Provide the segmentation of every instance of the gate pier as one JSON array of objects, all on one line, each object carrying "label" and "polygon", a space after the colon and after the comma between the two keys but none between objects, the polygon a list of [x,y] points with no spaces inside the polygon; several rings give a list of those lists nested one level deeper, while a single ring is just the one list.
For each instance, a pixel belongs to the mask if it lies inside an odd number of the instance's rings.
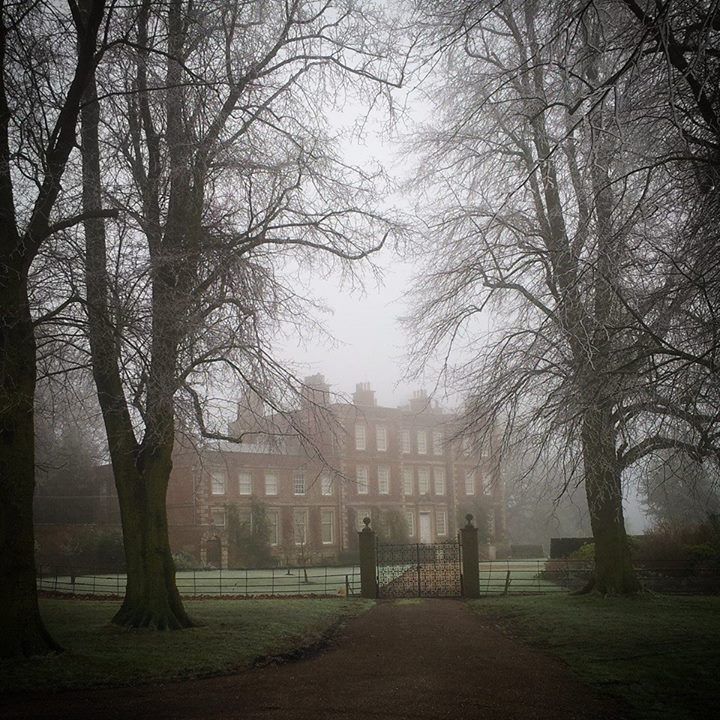
[{"label": "gate pier", "polygon": [[466,515],[466,527],[460,531],[458,540],[439,543],[393,544],[377,544],[375,533],[370,527],[370,518],[364,518],[365,528],[359,532],[361,597],[458,597],[479,598],[479,569],[478,530],[472,524],[473,515]]}]

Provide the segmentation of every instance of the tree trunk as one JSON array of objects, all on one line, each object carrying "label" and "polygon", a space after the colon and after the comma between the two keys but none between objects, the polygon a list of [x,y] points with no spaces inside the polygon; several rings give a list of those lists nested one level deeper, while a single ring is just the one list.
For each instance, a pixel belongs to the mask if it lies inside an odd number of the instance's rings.
[{"label": "tree trunk", "polygon": [[622,492],[611,418],[608,410],[592,407],[586,411],[583,419],[582,436],[586,491],[595,546],[595,568],[593,577],[587,589],[593,589],[603,594],[632,595],[641,589],[632,565],[630,551],[625,530],[622,503]]},{"label": "tree trunk", "polygon": [[35,350],[34,333],[27,295],[27,286],[24,280],[13,283],[11,279],[14,273],[3,273],[4,286],[0,298],[3,319],[0,325],[0,375],[2,383],[0,398],[0,658],[40,655],[61,649],[50,636],[41,619],[37,601],[33,517],[34,469],[34,432]]},{"label": "tree trunk", "polygon": [[125,596],[122,606],[113,619],[113,623],[134,628],[147,627],[161,630],[186,628],[194,625],[184,609],[175,581],[175,569],[169,545],[166,506],[166,492],[172,463],[168,461],[163,463],[155,462],[142,473],[116,474],[116,483],[118,487],[127,567],[127,583]]},{"label": "tree trunk", "polygon": [[[166,433],[155,432],[157,422],[150,428],[141,446],[136,440],[123,388],[115,332],[108,304],[109,288],[105,226],[101,217],[90,217],[85,222],[88,329],[94,378],[107,436],[120,506],[127,571],[126,594],[121,608],[113,619],[115,623],[130,627],[150,627],[158,629],[177,629],[193,626],[183,607],[175,582],[175,570],[169,544],[166,507],[166,493],[172,466],[171,458],[173,443],[172,402],[165,403],[171,416],[165,419]],[[90,216],[101,209],[101,174],[98,136],[99,112],[95,81],[88,86],[81,118],[83,185],[83,209]]]}]

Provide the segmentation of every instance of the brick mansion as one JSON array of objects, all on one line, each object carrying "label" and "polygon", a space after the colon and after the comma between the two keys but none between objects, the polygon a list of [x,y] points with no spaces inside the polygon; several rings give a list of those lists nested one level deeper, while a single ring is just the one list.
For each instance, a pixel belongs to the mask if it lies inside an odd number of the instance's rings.
[{"label": "brick mansion", "polygon": [[[248,521],[252,502],[263,502],[270,530],[270,542],[276,557],[295,563],[298,552],[312,562],[332,562],[355,552],[358,532],[366,515],[380,521],[388,512],[403,520],[410,542],[438,542],[455,537],[462,517],[482,505],[487,516],[490,544],[502,541],[504,534],[504,496],[498,470],[485,453],[473,451],[468,443],[454,439],[458,431],[457,417],[430,403],[426,395],[419,391],[404,408],[379,407],[369,383],[358,384],[351,402],[333,402],[323,375],[305,378],[307,406],[303,421],[315,438],[310,453],[306,444],[292,437],[271,443],[258,434],[258,442],[220,443],[206,446],[201,453],[177,454],[168,496],[171,544],[214,566],[228,566],[227,509],[233,504]],[[254,433],[257,416],[239,405],[238,417],[230,427],[231,434]],[[316,417],[320,408],[334,420],[332,427],[320,427]]]},{"label": "brick mansion", "polygon": [[[405,407],[379,407],[369,383],[358,384],[351,400],[339,401],[320,374],[305,379],[301,401],[292,415],[294,432],[268,432],[262,407],[247,398],[240,398],[236,419],[229,424],[228,435],[242,437],[242,443],[211,441],[195,448],[178,442],[167,492],[168,527],[172,552],[189,554],[197,565],[219,567],[238,566],[230,549],[230,512],[243,523],[252,523],[252,509],[261,504],[273,558],[279,564],[322,563],[351,560],[357,551],[357,532],[366,516],[372,517],[375,530],[393,520],[395,530],[401,524],[404,541],[420,543],[440,542],[455,538],[466,512],[486,518],[489,544],[501,544],[505,538],[504,494],[498,467],[484,451],[458,439],[458,417],[430,402],[424,392],[417,392]],[[41,546],[63,546],[80,525],[119,529],[119,510],[110,466],[98,468],[97,483],[82,515],[60,526],[48,516],[42,494],[36,498],[36,530]],[[52,507],[62,499],[46,498]]]}]

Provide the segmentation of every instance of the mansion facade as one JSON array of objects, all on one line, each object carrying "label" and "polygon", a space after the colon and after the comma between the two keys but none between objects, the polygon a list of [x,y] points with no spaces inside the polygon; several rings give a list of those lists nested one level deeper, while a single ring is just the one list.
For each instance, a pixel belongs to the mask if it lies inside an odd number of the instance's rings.
[{"label": "mansion facade", "polygon": [[172,551],[185,551],[205,565],[226,567],[234,561],[229,550],[229,513],[231,508],[244,523],[251,524],[254,507],[261,505],[273,556],[283,565],[350,561],[357,550],[357,533],[365,517],[370,517],[381,538],[422,543],[440,542],[455,538],[466,511],[486,515],[490,545],[503,541],[505,531],[503,490],[498,468],[486,454],[457,439],[458,418],[431,404],[424,393],[417,393],[405,408],[378,407],[369,383],[358,384],[351,403],[330,402],[329,388],[321,374],[305,379],[305,406],[298,414],[300,433],[278,433],[280,440],[275,440],[258,426],[258,413],[247,413],[248,403],[238,403],[238,418],[229,426],[230,434],[254,438],[240,443],[220,442],[176,453],[168,493],[168,516]]}]

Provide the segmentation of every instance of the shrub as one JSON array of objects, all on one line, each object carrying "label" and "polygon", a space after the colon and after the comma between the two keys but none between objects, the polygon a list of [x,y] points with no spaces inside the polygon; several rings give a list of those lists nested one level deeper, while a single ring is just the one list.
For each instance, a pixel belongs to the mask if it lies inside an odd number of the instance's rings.
[{"label": "shrub", "polygon": [[586,544],[593,542],[593,539],[588,537],[564,537],[562,538],[551,538],[550,547],[550,557],[554,559],[557,558],[566,558]]},{"label": "shrub", "polygon": [[63,548],[64,561],[68,563],[68,569],[77,573],[84,572],[123,572],[125,568],[125,558],[122,534],[116,531],[99,528],[92,528],[84,530],[70,540]]},{"label": "shrub", "polygon": [[593,561],[595,557],[595,547],[594,542],[586,542],[579,548],[570,554],[567,559],[571,560],[588,561]]},{"label": "shrub", "polygon": [[183,551],[173,554],[173,560],[175,565],[176,571],[189,571],[197,568],[199,564],[191,554]]},{"label": "shrub", "polygon": [[249,512],[243,516],[237,506],[232,504],[227,507],[227,529],[229,560],[231,566],[258,568],[270,567],[272,552],[270,542],[270,525],[265,504],[252,497]]},{"label": "shrub", "polygon": [[673,562],[694,565],[700,563],[720,564],[720,528],[716,516],[710,516],[704,523],[682,526],[666,523],[658,523],[651,531],[640,537],[633,539],[633,559],[640,563],[662,563]]}]

